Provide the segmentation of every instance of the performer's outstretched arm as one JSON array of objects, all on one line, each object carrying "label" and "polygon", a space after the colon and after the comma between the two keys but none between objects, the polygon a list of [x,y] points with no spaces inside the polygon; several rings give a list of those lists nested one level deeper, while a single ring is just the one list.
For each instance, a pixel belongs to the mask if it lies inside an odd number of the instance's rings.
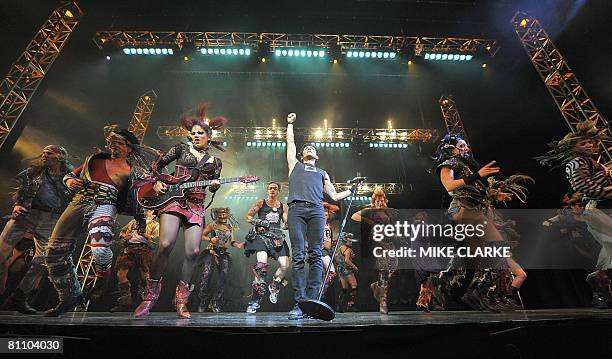
[{"label": "performer's outstretched arm", "polygon": [[336,192],[335,188],[328,175],[326,173],[324,183],[324,187],[325,193],[327,193],[334,201],[338,201],[350,196],[352,192],[351,190],[346,190],[342,192],[338,193]]},{"label": "performer's outstretched arm", "polygon": [[453,171],[450,166],[445,166],[441,168],[440,175],[440,179],[447,192],[451,192],[457,189],[469,184],[473,184],[477,179],[481,179],[493,174],[498,173],[500,169],[499,167],[492,167],[496,161],[492,161],[471,176],[465,179],[454,179]]},{"label": "performer's outstretched arm", "polygon": [[290,113],[287,117],[288,126],[287,127],[287,157],[289,172],[289,176],[297,162],[296,153],[296,147],[294,137],[293,124],[297,117],[295,113]]}]

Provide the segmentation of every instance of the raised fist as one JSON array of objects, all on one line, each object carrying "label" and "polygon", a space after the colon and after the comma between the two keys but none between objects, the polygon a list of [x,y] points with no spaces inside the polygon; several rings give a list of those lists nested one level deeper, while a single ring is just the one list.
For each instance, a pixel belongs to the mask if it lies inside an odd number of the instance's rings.
[{"label": "raised fist", "polygon": [[287,122],[291,124],[294,123],[297,118],[297,115],[295,113],[291,113],[289,114],[288,114],[287,118]]}]

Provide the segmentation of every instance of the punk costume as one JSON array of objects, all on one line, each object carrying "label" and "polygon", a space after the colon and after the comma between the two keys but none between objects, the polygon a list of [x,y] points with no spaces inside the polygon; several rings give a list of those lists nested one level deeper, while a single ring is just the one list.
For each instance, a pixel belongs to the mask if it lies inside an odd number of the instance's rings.
[{"label": "punk costume", "polygon": [[[201,238],[205,220],[205,186],[186,189],[184,198],[174,199],[158,210],[160,221],[160,235],[159,244],[153,260],[145,294],[143,300],[133,313],[138,317],[147,315],[155,304],[161,291],[162,279],[171,252],[178,237],[178,233],[182,225],[185,239],[185,254],[183,260],[180,280],[175,290],[175,306],[178,317],[191,318],[187,306],[191,292],[190,284],[200,250]],[[149,180],[157,185],[167,186],[170,182],[161,173],[165,166],[174,161],[175,167],[172,176],[176,179],[182,179],[188,182],[219,179],[222,168],[222,160],[209,154],[209,145],[224,151],[222,142],[212,140],[213,130],[221,130],[227,120],[221,116],[205,121],[207,104],[199,103],[195,113],[182,114],[181,125],[189,132],[190,142],[175,144],[157,159],[152,166],[153,177]],[[219,186],[210,185],[208,190],[215,193]]]},{"label": "punk costume", "polygon": [[[285,205],[280,202],[278,207],[274,207],[269,205],[266,199],[262,199],[257,214],[257,219],[252,220],[254,227],[250,229],[245,239],[245,255],[248,257],[259,252],[265,252],[268,258],[272,258],[276,260],[280,258],[289,256],[289,249],[285,239],[285,235],[282,231],[281,224],[284,220],[283,215],[286,209]],[[261,305],[261,301],[266,291],[267,287],[270,292],[270,300],[274,305],[277,301],[280,288],[284,283],[284,270],[280,267],[268,285],[267,271],[268,263],[257,261],[253,268],[254,278],[252,284],[252,290],[251,299],[248,304],[247,313],[254,314]]]},{"label": "punk costume", "polygon": [[120,187],[114,182],[106,168],[106,161],[114,158],[114,154],[102,152],[88,156],[82,165],[64,177],[64,183],[73,179],[79,179],[83,184],[57,222],[50,239],[47,252],[46,261],[50,279],[58,294],[59,304],[54,308],[46,312],[46,316],[56,316],[73,308],[81,299],[81,288],[77,278],[76,271],[72,258],[77,242],[86,237],[86,244],[91,246],[95,272],[97,279],[92,291],[95,295],[101,291],[102,285],[110,275],[113,255],[111,246],[115,231],[115,218],[118,213],[133,216],[138,223],[139,233],[145,233],[145,218],[135,199],[135,190],[131,185],[141,177],[146,164],[143,148],[136,137],[128,130],[112,127],[107,137],[111,151],[116,151],[117,141],[121,141],[130,151],[124,161],[129,167],[126,182]]},{"label": "punk costume", "polygon": [[335,264],[342,288],[338,300],[338,311],[342,312],[347,311],[356,311],[357,286],[356,275],[357,268],[353,262],[354,253],[351,247],[353,241],[353,233],[342,232],[340,236],[341,245],[336,254],[335,260]]},{"label": "punk costume", "polygon": [[[372,238],[372,227],[375,225],[383,225],[393,223],[397,217],[398,211],[387,207],[388,200],[382,188],[377,187],[373,192],[370,206],[359,211],[352,215],[351,219],[357,221],[362,222],[362,229],[367,229],[368,235],[368,240],[367,245],[380,247],[387,250],[394,250],[396,247],[391,238],[385,237],[385,239],[379,242],[375,242]],[[379,311],[383,314],[388,314],[388,309],[387,298],[390,279],[399,267],[399,262],[397,258],[388,256],[382,256],[376,259],[376,265],[378,273],[377,281],[370,284],[371,289],[374,297],[379,304]],[[372,252],[369,248],[367,252]]]},{"label": "punk costume", "polygon": [[145,284],[149,276],[149,270],[159,235],[159,223],[153,218],[147,218],[146,223],[146,229],[144,234],[138,233],[138,225],[136,220],[132,220],[125,226],[121,229],[120,236],[123,240],[123,252],[116,260],[115,267],[119,277],[119,272],[125,272],[125,281],[121,281],[118,277],[119,296],[116,305],[111,310],[111,312],[124,311],[132,311],[132,298],[131,283],[127,278],[127,274],[130,270],[134,269],[138,270],[140,277],[139,287]]},{"label": "punk costume", "polygon": [[24,314],[33,314],[37,312],[27,304],[28,293],[35,289],[41,278],[47,273],[44,262],[45,250],[54,227],[61,214],[72,198],[72,192],[64,185],[62,178],[73,168],[66,158],[68,154],[62,146],[49,145],[43,151],[43,156],[51,154],[57,157],[57,171],[51,171],[48,165],[39,164],[28,168],[17,175],[16,179],[19,185],[13,197],[16,206],[20,206],[26,209],[26,214],[13,214],[5,226],[0,237],[0,287],[4,286],[7,273],[7,261],[10,257],[15,246],[28,232],[33,235],[35,247],[35,255],[28,270],[12,295],[10,300],[12,308]]},{"label": "punk costume", "polygon": [[[463,180],[463,184],[448,193],[452,198],[447,214],[454,221],[461,224],[481,225],[484,233],[483,237],[472,236],[466,237],[462,245],[472,248],[488,246],[508,246],[495,224],[493,213],[493,202],[497,200],[497,196],[509,192],[524,202],[526,190],[516,182],[533,179],[526,176],[517,175],[509,177],[506,181],[488,181],[479,174],[480,166],[473,158],[464,140],[458,134],[447,134],[440,143],[433,158],[435,163],[436,172],[442,176],[441,172],[445,168],[449,168],[454,180]],[[447,289],[451,286],[447,283],[449,274],[468,269],[476,272],[462,300],[468,306],[477,310],[483,309],[495,312],[499,312],[503,310],[514,310],[514,303],[505,303],[507,297],[498,298],[495,293],[491,293],[490,289],[494,288],[497,281],[501,278],[500,274],[508,268],[507,258],[478,258],[474,260],[463,260],[455,256],[450,260],[448,269],[443,271],[440,276]]]},{"label": "punk costume", "polygon": [[[200,254],[202,271],[200,277],[199,297],[200,301],[198,312],[205,312],[210,303],[212,311],[216,313],[221,311],[220,303],[222,303],[226,283],[230,269],[231,259],[228,250],[230,246],[235,246],[234,235],[234,227],[237,227],[237,222],[231,216],[229,208],[216,208],[212,210],[212,218],[214,223],[207,225],[203,232],[203,239],[209,242],[208,247]],[[211,282],[212,276],[215,268],[218,274],[215,293],[213,293]]]},{"label": "punk costume", "polygon": [[582,193],[585,207],[581,217],[586,223],[588,230],[601,247],[597,260],[596,270],[588,275],[586,279],[593,291],[593,307],[603,309],[609,308],[612,303],[612,218],[609,210],[612,206],[612,179],[606,168],[594,160],[593,156],[600,141],[611,139],[603,131],[596,128],[594,121],[586,120],[576,125],[576,131],[568,134],[561,140],[550,143],[551,150],[546,155],[535,158],[543,165],[565,168],[565,175],[573,191]]}]

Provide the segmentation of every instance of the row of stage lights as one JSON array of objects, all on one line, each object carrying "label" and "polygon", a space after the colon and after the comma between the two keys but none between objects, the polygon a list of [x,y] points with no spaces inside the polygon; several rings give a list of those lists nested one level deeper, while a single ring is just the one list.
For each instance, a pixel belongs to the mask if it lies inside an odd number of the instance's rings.
[{"label": "row of stage lights", "polygon": [[[261,196],[254,196],[234,195],[230,195],[224,197],[225,200],[229,200],[236,201],[244,200],[253,201],[257,200],[261,198]],[[371,197],[367,196],[351,196],[346,198],[345,197],[344,201],[348,201],[352,199],[354,201],[359,201],[366,202],[371,201]],[[284,200],[287,201],[289,197],[284,197]]]},{"label": "row of stage lights", "polygon": [[349,58],[365,58],[376,59],[374,58],[383,59],[395,59],[396,57],[396,53],[394,52],[369,51],[347,51],[346,56]]},{"label": "row of stage lights", "polygon": [[175,51],[171,48],[123,48],[122,52],[126,55],[173,55]]},{"label": "row of stage lights", "polygon": [[323,58],[326,54],[324,50],[315,50],[293,49],[276,49],[274,52],[275,56],[280,57],[316,57]]},{"label": "row of stage lights", "polygon": [[408,148],[408,144],[402,143],[369,143],[369,147],[374,148]]},{"label": "row of stage lights", "polygon": [[223,48],[216,47],[214,48],[201,48],[199,52],[203,55],[220,55],[241,56],[250,56],[253,51],[249,48]]},{"label": "row of stage lights", "polygon": [[[214,47],[212,48],[202,48],[198,51],[203,55],[242,56],[249,56],[254,52],[249,48],[232,48]],[[274,54],[278,57],[309,57],[322,58],[326,56],[325,50],[310,50],[288,49],[275,49]],[[357,51],[353,50],[346,52],[346,57],[350,58],[381,59],[393,59],[397,58],[396,52],[378,51]],[[175,51],[171,48],[123,48],[122,51],[125,55],[174,55]],[[453,54],[427,53],[423,56],[425,60],[442,61],[471,61],[475,56],[468,54]]]},{"label": "row of stage lights", "polygon": [[[257,200],[261,198],[261,196],[254,196],[234,195],[230,195],[223,198],[226,200],[246,200],[253,201]],[[284,200],[287,201],[288,199],[288,197],[284,197]]]},{"label": "row of stage lights", "polygon": [[[286,142],[258,141],[248,141],[246,144],[247,147],[255,147],[282,148],[286,147]],[[318,142],[313,145],[318,148],[349,148],[351,143],[341,142]]]},{"label": "row of stage lights", "polygon": [[473,56],[468,54],[469,55],[463,54],[445,54],[435,53],[437,54],[430,53],[426,53],[424,57],[425,60],[431,60],[452,61],[469,61],[473,59]]}]

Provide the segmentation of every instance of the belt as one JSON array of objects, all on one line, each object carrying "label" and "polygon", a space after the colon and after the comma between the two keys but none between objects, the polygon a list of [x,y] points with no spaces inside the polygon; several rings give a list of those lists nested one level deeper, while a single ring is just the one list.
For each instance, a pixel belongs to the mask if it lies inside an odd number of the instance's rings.
[{"label": "belt", "polygon": [[30,208],[45,212],[51,212],[49,213],[59,214],[63,213],[64,209],[65,208],[54,208],[43,205],[34,205]]},{"label": "belt", "polygon": [[75,198],[78,198],[78,202],[93,202],[98,205],[105,204],[115,204],[117,203],[119,191],[116,188],[97,183],[92,182],[85,188],[79,192]]}]

